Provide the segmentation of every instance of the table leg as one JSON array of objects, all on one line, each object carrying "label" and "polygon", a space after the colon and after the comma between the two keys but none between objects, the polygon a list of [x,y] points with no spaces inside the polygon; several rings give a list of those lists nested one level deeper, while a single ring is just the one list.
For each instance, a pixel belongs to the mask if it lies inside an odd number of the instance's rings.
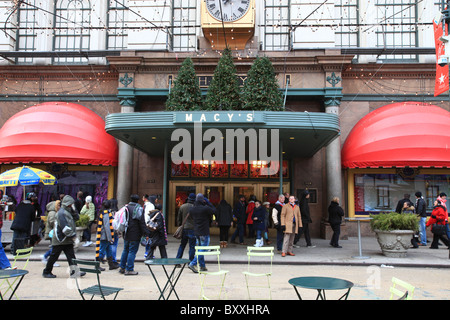
[{"label": "table leg", "polygon": [[[20,285],[25,275],[22,275],[19,280],[12,292],[8,300],[11,300],[14,295],[14,294]],[[10,289],[12,290],[11,284],[9,288]],[[13,283],[12,286],[14,283],[13,281]],[[1,297],[1,293],[0,295]]]},{"label": "table leg", "polygon": [[343,300],[347,300],[349,293],[351,289],[350,287],[345,294],[341,297],[338,299],[341,300],[345,297],[346,298]]},{"label": "table leg", "polygon": [[326,300],[325,290],[321,289],[316,290],[318,291],[318,296],[317,294],[316,300]]},{"label": "table leg", "polygon": [[[163,292],[165,292],[167,288],[167,287],[170,283],[171,290],[170,290],[166,300],[168,300],[172,292],[174,292],[178,300],[180,300],[179,297],[176,292],[175,288],[176,284],[178,281],[185,266],[185,264],[184,263],[177,275],[174,277],[175,272],[177,268],[176,266],[174,267],[172,272],[170,276],[168,274],[164,266],[163,267],[165,273],[168,280],[163,290]],[[173,284],[171,279],[172,279],[176,280],[173,282]]]},{"label": "table leg", "polygon": [[300,301],[301,300],[302,300],[301,296],[296,286],[293,286],[297,295]]},{"label": "table leg", "polygon": [[361,234],[360,221],[358,220],[357,222],[358,238],[359,256],[353,256],[353,258],[358,259],[366,259],[370,258],[370,257],[362,255],[362,251]]}]

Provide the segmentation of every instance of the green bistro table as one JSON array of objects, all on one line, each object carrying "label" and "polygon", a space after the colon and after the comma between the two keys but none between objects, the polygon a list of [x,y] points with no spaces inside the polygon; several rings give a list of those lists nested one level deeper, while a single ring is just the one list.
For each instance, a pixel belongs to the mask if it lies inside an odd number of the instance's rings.
[{"label": "green bistro table", "polygon": [[325,290],[342,290],[347,289],[347,292],[338,299],[341,300],[347,300],[350,291],[354,284],[349,281],[341,279],[328,277],[320,277],[312,276],[310,277],[299,277],[290,279],[289,282],[294,288],[297,294],[299,299],[302,300],[299,292],[297,288],[298,287],[309,289],[314,289],[318,291],[318,296],[317,294],[316,300],[326,300]]},{"label": "green bistro table", "polygon": [[[9,298],[10,301],[18,288],[22,281],[24,277],[28,272],[27,270],[19,269],[10,269],[6,270],[2,269],[4,270],[0,270],[0,280],[4,279],[4,282],[8,283],[8,287],[5,291],[5,293],[9,291],[9,290],[13,290]],[[12,287],[15,282],[10,283],[7,279],[13,278],[17,278],[15,277],[20,277],[19,281],[17,283],[13,289]],[[1,292],[0,293],[0,300],[3,300],[4,298]]]},{"label": "green bistro table", "polygon": [[[170,296],[173,292],[178,300],[180,300],[175,289],[176,284],[178,281],[186,265],[186,264],[190,262],[188,259],[168,258],[161,259],[150,259],[145,261],[145,263],[148,267],[160,292],[159,300],[168,300]],[[152,266],[162,266],[167,279],[166,283],[162,289],[152,269]],[[172,270],[170,274],[168,272],[166,267],[172,266]],[[168,295],[165,296],[166,291],[170,288]]]}]

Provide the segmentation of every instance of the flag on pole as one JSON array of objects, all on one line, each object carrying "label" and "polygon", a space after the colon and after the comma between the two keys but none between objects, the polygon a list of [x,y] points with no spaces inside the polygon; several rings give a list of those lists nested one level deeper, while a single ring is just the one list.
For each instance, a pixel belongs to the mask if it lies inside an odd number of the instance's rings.
[{"label": "flag on pole", "polygon": [[438,65],[438,61],[439,57],[445,54],[445,44],[439,39],[444,35],[444,31],[441,23],[439,23],[439,19],[435,18],[433,21],[434,35],[435,40],[436,58],[436,69],[435,88],[434,95],[435,97],[449,90],[449,68],[448,64],[442,67]]}]

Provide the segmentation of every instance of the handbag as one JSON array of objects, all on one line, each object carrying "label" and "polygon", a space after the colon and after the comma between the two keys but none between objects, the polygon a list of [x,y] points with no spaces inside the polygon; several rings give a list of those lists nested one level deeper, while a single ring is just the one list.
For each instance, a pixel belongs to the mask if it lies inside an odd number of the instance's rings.
[{"label": "handbag", "polygon": [[433,234],[440,235],[444,235],[446,232],[446,225],[436,223],[432,225],[431,231]]},{"label": "handbag", "polygon": [[154,221],[159,214],[161,212],[158,212],[152,219],[151,218],[147,224],[147,226],[150,230],[151,231],[156,231],[158,229],[159,225],[158,223]]},{"label": "handbag", "polygon": [[174,231],[173,237],[177,239],[181,239],[182,237],[183,232],[185,223],[190,213],[189,212],[180,226],[179,226],[175,232]]}]

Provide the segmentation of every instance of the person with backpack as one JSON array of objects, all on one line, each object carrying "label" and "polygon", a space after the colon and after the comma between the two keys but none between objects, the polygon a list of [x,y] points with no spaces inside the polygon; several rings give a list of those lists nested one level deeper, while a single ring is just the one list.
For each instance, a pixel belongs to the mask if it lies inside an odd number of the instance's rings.
[{"label": "person with backpack", "polygon": [[124,232],[123,238],[124,240],[124,247],[121,258],[119,272],[126,275],[137,275],[138,271],[134,271],[134,263],[140,244],[140,240],[143,236],[148,237],[149,233],[145,223],[145,219],[142,207],[138,202],[140,197],[134,193],[130,198],[130,202],[126,206],[126,212],[127,226]]}]

